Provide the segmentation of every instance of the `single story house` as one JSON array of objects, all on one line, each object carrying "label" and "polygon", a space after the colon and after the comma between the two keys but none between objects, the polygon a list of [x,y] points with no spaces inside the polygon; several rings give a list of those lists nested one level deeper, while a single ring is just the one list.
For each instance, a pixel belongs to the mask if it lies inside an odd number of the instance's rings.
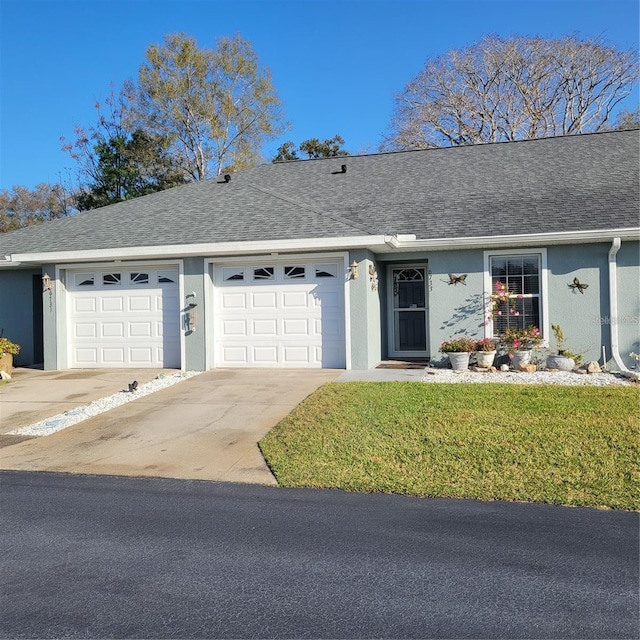
[{"label": "single story house", "polygon": [[[568,349],[621,370],[635,365],[630,352],[639,352],[640,278],[639,130],[630,130],[522,141],[267,164],[0,235],[0,331],[23,346],[17,364],[43,363],[46,369],[121,367],[160,367],[205,370],[218,367],[314,367],[369,369],[385,359],[419,358],[443,361],[440,342],[456,336],[493,337],[509,323],[537,326],[553,347],[552,323],[564,329]],[[490,297],[498,283],[512,293],[516,315],[500,317],[491,313]]]}]

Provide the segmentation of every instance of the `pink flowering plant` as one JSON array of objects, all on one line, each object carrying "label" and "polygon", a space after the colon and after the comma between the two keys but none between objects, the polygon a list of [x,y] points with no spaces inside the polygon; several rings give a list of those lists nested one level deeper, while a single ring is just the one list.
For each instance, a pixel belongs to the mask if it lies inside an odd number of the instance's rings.
[{"label": "pink flowering plant", "polygon": [[517,295],[508,289],[506,284],[499,281],[497,281],[494,286],[494,290],[490,297],[491,314],[500,316],[504,313],[515,316],[519,316],[520,314],[517,308],[517,300],[523,298],[522,294]]},{"label": "pink flowering plant", "polygon": [[533,349],[541,344],[543,339],[539,329],[534,326],[529,326],[525,328],[507,328],[500,337],[500,343],[506,348],[507,352],[511,355],[516,351]]}]

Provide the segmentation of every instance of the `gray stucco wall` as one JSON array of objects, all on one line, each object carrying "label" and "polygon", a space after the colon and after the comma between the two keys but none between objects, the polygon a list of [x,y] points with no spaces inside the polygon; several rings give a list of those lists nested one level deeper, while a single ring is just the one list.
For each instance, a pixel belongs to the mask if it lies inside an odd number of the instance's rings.
[{"label": "gray stucco wall", "polygon": [[[611,367],[611,313],[609,307],[609,273],[608,254],[612,243],[599,243],[553,246],[547,248],[548,321],[549,335],[545,336],[553,350],[556,346],[550,326],[558,323],[564,331],[567,349],[583,355],[585,360],[602,360],[602,346],[605,346],[607,359]],[[442,342],[456,336],[464,335],[475,338],[484,337],[485,331],[483,264],[485,254],[481,249],[407,254],[402,256],[380,255],[387,268],[397,261],[428,262],[429,274],[428,292],[429,298],[429,340],[431,360],[436,364],[445,363],[446,357],[438,351]],[[636,242],[623,242],[617,257],[618,271],[618,308],[617,317],[621,358],[629,369],[637,364],[628,355],[631,351],[640,352],[640,245]],[[466,275],[466,285],[450,283],[449,274]],[[590,286],[582,293],[571,287],[574,277]],[[513,254],[526,253],[525,250],[514,250]]]},{"label": "gray stucco wall", "polygon": [[[181,330],[185,336],[185,361],[182,365],[183,370],[204,371],[206,367],[206,343],[205,338],[208,331],[212,332],[211,328],[205,326],[205,304],[204,277],[205,269],[203,257],[184,258],[184,297],[181,301]],[[185,315],[189,313],[186,296],[191,293],[195,293],[195,301],[197,305],[192,311],[192,317],[196,317],[192,330],[187,330],[184,321]]]},{"label": "gray stucco wall", "polygon": [[[442,342],[455,337],[466,336],[478,339],[484,337],[485,323],[483,301],[483,252],[479,250],[470,251],[449,251],[433,252],[428,255],[429,275],[429,337],[431,361],[437,364],[446,361],[446,356],[438,351]],[[465,283],[450,284],[449,273],[458,276],[466,274]]]},{"label": "gray stucco wall", "polygon": [[19,354],[14,357],[14,363],[19,366],[34,364],[34,311],[33,288],[33,276],[42,276],[40,269],[22,269],[20,270],[4,270],[0,272],[0,329],[5,337],[20,345],[21,349]]},{"label": "gray stucco wall", "polygon": [[[67,313],[64,307],[58,309],[61,283],[54,279],[56,274],[55,265],[43,265],[42,269],[42,273],[46,273],[52,278],[53,289],[49,292],[43,294],[43,326],[44,348],[44,366],[45,370],[54,370],[58,368],[67,368],[66,351],[58,359],[58,346],[57,341],[58,331],[66,338],[66,321]],[[64,277],[64,272],[61,272],[61,277]],[[55,322],[58,316],[58,323]]]},{"label": "gray stucco wall", "polygon": [[[611,358],[609,324],[600,323],[600,318],[607,317],[609,304],[608,261],[609,243],[548,247],[549,327],[553,324],[560,325],[565,337],[565,347],[572,352],[582,355],[585,361],[602,359],[602,345],[606,348],[607,358]],[[588,288],[581,293],[578,289],[573,289],[569,286],[575,278],[581,283],[588,284]],[[549,335],[551,348],[556,348],[554,337]]]},{"label": "gray stucco wall", "polygon": [[[349,265],[355,260],[359,267],[359,278],[348,281],[350,310],[351,352],[351,368],[357,370],[366,370],[374,367],[381,361],[381,292],[379,284],[381,274],[375,255],[368,251],[351,251],[349,257]],[[374,286],[369,271],[370,265],[378,275],[377,286]]]},{"label": "gray stucco wall", "polygon": [[[550,247],[548,251],[549,283],[549,307],[550,323],[562,325],[566,340],[566,348],[582,355],[585,360],[602,360],[602,347],[604,346],[608,365],[615,369],[611,351],[611,323],[617,323],[619,336],[619,356],[629,369],[636,364],[629,356],[630,351],[639,351],[640,282],[639,251],[637,242],[623,242],[617,256],[617,287],[618,307],[617,312],[610,310],[609,261],[610,242],[605,243]],[[582,293],[569,287],[575,276],[580,282],[590,285]]]}]

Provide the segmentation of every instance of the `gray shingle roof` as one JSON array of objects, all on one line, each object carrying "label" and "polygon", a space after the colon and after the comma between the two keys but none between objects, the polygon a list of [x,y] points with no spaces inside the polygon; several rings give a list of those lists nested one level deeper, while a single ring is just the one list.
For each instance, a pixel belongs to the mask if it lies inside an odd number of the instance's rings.
[{"label": "gray shingle roof", "polygon": [[[625,228],[639,226],[639,168],[640,131],[633,130],[523,141],[261,165],[232,175],[229,184],[218,178],[194,183],[0,236],[0,254],[259,240],[411,234],[428,239]],[[340,173],[341,164],[347,165],[347,173]]]}]

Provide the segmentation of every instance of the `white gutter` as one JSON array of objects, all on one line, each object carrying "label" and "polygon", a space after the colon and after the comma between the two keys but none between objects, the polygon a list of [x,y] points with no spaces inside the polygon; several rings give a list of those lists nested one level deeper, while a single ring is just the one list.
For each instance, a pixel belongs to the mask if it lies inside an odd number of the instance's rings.
[{"label": "white gutter", "polygon": [[609,303],[610,325],[611,354],[614,361],[621,371],[629,371],[621,358],[619,351],[618,310],[617,273],[617,254],[621,246],[621,241],[620,237],[614,237],[608,256],[609,274]]},{"label": "white gutter", "polygon": [[0,268],[14,266],[18,263],[59,263],[99,261],[182,258],[192,256],[237,256],[261,253],[294,252],[359,249],[365,248],[381,253],[392,253],[398,251],[416,251],[481,248],[486,249],[498,247],[535,246],[570,243],[607,242],[615,237],[625,240],[640,240],[640,228],[632,228],[593,230],[589,231],[507,235],[460,238],[417,239],[414,234],[352,236],[348,237],[269,240],[151,246],[126,247],[90,250],[29,253],[17,253],[0,260]]},{"label": "white gutter", "polygon": [[470,237],[460,238],[416,239],[410,236],[388,236],[386,242],[389,247],[399,250],[432,250],[474,248],[480,247],[489,248],[496,246],[541,245],[571,243],[603,242],[608,241],[613,237],[619,237],[626,240],[640,239],[640,228],[632,228],[561,232]]}]

